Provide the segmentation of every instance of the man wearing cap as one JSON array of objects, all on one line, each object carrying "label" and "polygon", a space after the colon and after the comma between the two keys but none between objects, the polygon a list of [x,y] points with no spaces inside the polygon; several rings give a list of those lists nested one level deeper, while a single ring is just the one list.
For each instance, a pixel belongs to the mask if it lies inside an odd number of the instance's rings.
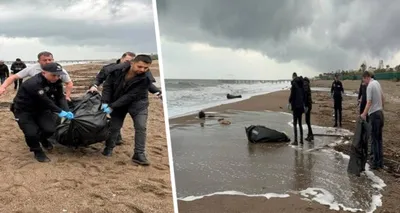
[{"label": "man wearing cap", "polygon": [[42,147],[50,151],[54,146],[48,140],[55,132],[57,115],[61,118],[73,119],[74,117],[73,113],[69,112],[68,105],[63,90],[62,82],[60,79],[62,75],[65,75],[61,65],[54,63],[50,63],[43,66],[42,72],[23,82],[14,99],[11,109],[20,128],[24,134],[26,143],[29,147],[31,152],[34,152],[34,157],[40,162],[48,162],[50,160],[43,151]]},{"label": "man wearing cap", "polygon": [[[46,64],[53,63],[54,61],[53,54],[49,52],[45,51],[39,53],[37,57],[38,59],[38,64],[33,65],[26,68],[20,71],[16,74],[11,76],[5,81],[3,85],[0,86],[0,94],[1,96],[5,92],[7,87],[12,84],[15,80],[22,79],[29,77],[35,76],[37,74],[42,72],[42,67],[46,65]],[[71,101],[70,97],[73,87],[73,83],[69,75],[65,69],[63,69],[64,74],[60,76],[60,79],[64,82],[66,87],[65,91],[66,95],[65,96],[68,101]]]},{"label": "man wearing cap", "polygon": [[335,119],[335,123],[334,127],[337,127],[338,125],[338,118],[339,120],[339,127],[342,127],[342,101],[343,99],[342,94],[344,94],[344,89],[342,83],[338,78],[339,77],[338,74],[335,74],[335,78],[332,84],[331,89],[331,97],[333,98],[334,102]]},{"label": "man wearing cap", "polygon": [[[136,54],[131,52],[125,52],[120,59],[117,60],[116,63],[113,63],[103,66],[99,73],[97,75],[95,81],[88,91],[92,92],[96,92],[98,91],[98,87],[103,83],[110,74],[112,72],[118,70],[122,70],[130,68],[131,64],[131,60],[135,59]],[[158,96],[156,97],[162,98],[162,93],[160,89],[159,89],[153,84],[155,81],[156,83],[155,78],[154,78],[149,70],[146,74],[147,75],[148,75],[150,79],[153,83],[151,84],[148,89],[150,93],[155,94]],[[122,139],[121,132],[120,132],[117,139],[116,144],[117,145],[121,145],[122,143]]]},{"label": "man wearing cap", "polygon": [[[12,74],[16,74],[27,67],[25,63],[20,60],[22,59],[18,58],[17,58],[15,62],[13,62],[10,69],[12,70]],[[18,84],[20,87],[23,81],[22,77],[21,79],[15,80],[14,83],[14,90],[17,90],[18,88]]]},{"label": "man wearing cap", "polygon": [[371,169],[383,169],[383,150],[382,141],[383,139],[382,134],[384,123],[384,116],[383,112],[384,102],[384,97],[382,89],[378,81],[377,81],[372,78],[373,74],[365,70],[362,77],[365,84],[367,85],[366,96],[367,103],[365,107],[364,111],[361,115],[362,119],[366,120],[367,116],[369,117],[369,122],[371,125],[371,140],[372,162]]},{"label": "man wearing cap", "polygon": [[135,134],[134,142],[135,140],[134,154],[132,158],[132,161],[141,165],[149,165],[149,162],[146,157],[145,152],[148,111],[149,102],[148,99],[148,89],[151,83],[148,75],[146,75],[152,62],[151,56],[145,55],[137,55],[132,61],[130,67],[123,70],[118,70],[111,72],[104,83],[102,97],[102,108],[104,112],[111,113],[111,122],[110,135],[102,154],[106,156],[111,156],[119,133],[124,121],[125,117],[129,113],[134,123]]}]

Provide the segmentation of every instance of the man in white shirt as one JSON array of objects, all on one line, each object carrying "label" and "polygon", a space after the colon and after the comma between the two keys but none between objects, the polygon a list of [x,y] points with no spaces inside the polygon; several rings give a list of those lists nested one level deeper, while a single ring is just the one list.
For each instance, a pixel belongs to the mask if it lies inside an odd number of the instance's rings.
[{"label": "man in white shirt", "polygon": [[[0,95],[4,94],[6,92],[6,88],[10,85],[16,80],[34,76],[37,74],[42,72],[42,67],[47,64],[54,62],[53,54],[49,52],[45,51],[38,53],[38,64],[33,65],[26,68],[13,75],[6,79],[6,80],[0,87]],[[72,100],[70,98],[73,86],[73,83],[69,75],[65,69],[63,69],[63,72],[65,72],[65,75],[61,75],[60,78],[65,84],[66,89],[65,90],[65,95],[67,100],[70,101]]]},{"label": "man in white shirt", "polygon": [[366,70],[363,74],[363,82],[367,85],[367,89],[366,93],[367,103],[363,113],[362,113],[361,117],[365,120],[368,115],[371,126],[371,140],[372,162],[371,169],[383,169],[383,157],[382,134],[384,123],[384,116],[383,112],[384,98],[383,92],[379,82],[373,79],[371,73]]}]

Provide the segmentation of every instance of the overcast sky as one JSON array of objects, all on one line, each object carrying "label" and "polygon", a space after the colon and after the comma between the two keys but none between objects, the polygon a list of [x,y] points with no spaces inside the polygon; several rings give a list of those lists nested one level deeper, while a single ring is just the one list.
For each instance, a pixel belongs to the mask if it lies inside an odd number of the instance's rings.
[{"label": "overcast sky", "polygon": [[157,53],[153,13],[151,0],[56,0],[52,1],[32,0],[0,0],[0,60],[15,60],[18,56],[23,60],[35,60],[38,53],[45,50],[52,52],[56,60],[73,59],[101,59],[118,58],[123,52],[130,51],[141,53]]},{"label": "overcast sky", "polygon": [[309,0],[305,1],[285,0],[254,0],[250,1],[228,0],[159,0],[157,4],[162,45],[164,70],[166,78],[216,78],[275,79],[290,78],[293,70],[304,76],[309,76],[333,70],[358,68],[363,61],[367,61],[367,65],[378,66],[379,59],[383,59],[385,64],[395,65],[400,64],[399,43],[400,23],[400,2],[396,0],[377,1],[373,0]]}]

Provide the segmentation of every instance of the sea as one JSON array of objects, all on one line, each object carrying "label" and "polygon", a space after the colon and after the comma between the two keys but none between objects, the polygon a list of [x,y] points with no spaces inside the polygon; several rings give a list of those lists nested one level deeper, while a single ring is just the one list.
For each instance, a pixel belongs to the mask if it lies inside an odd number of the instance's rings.
[{"label": "sea", "polygon": [[[168,118],[174,118],[184,116],[204,109],[224,104],[231,103],[251,98],[253,96],[265,94],[289,88],[290,86],[290,81],[288,80],[271,81],[265,80],[198,80],[166,79],[165,82],[166,93],[168,109]],[[242,98],[234,99],[227,99],[226,95],[229,94],[236,95],[242,95]]]}]

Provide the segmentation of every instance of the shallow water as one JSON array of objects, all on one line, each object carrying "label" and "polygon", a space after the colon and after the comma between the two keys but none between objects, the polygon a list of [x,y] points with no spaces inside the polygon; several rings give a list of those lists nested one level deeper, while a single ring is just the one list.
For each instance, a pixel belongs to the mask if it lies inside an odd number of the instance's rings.
[{"label": "shallow water", "polygon": [[[171,133],[176,185],[178,197],[197,196],[224,191],[237,191],[249,194],[282,193],[293,191],[303,191],[303,195],[318,192],[320,197],[319,201],[337,205],[342,204],[346,207],[365,210],[370,209],[373,195],[379,195],[378,186],[373,187],[374,182],[366,176],[356,177],[348,176],[347,171],[348,157],[332,150],[327,145],[340,141],[340,137],[316,137],[314,143],[307,142],[301,147],[292,147],[288,143],[272,144],[248,144],[245,132],[244,126],[260,124],[286,133],[292,138],[293,131],[290,125],[291,116],[286,114],[273,112],[235,112],[235,113],[227,115],[232,124],[228,126],[219,125],[216,120],[208,120],[202,128],[199,123],[176,126],[171,129]],[[336,135],[352,134],[347,131],[337,131],[333,128],[327,128],[315,127],[313,133]],[[304,128],[304,136],[308,130]]]}]

